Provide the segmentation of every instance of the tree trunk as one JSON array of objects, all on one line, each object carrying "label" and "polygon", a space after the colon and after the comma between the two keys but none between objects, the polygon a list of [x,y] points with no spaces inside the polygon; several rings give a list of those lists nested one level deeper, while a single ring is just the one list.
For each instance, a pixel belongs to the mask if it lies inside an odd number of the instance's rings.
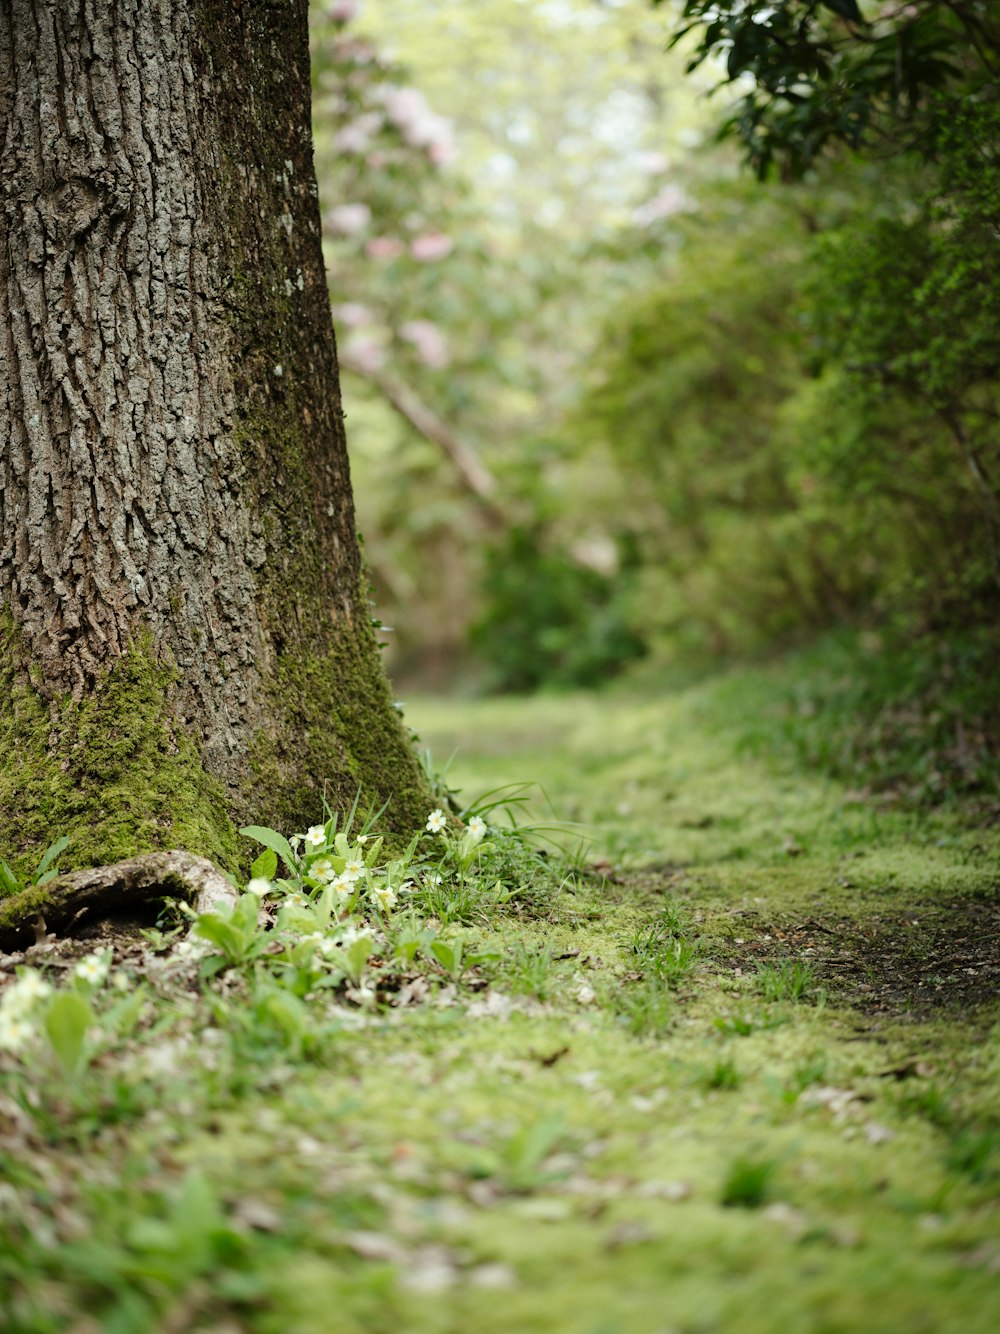
[{"label": "tree trunk", "polygon": [[186,848],[232,866],[239,857],[234,826],[249,819],[291,832],[321,818],[324,795],[331,806],[388,801],[389,827],[410,828],[426,813],[426,790],[384,678],[370,621],[356,539],[311,147],[307,0],[0,0],[0,189],[5,223],[0,272],[0,839],[15,856],[67,832],[73,840],[64,864],[93,865],[160,848]]}]

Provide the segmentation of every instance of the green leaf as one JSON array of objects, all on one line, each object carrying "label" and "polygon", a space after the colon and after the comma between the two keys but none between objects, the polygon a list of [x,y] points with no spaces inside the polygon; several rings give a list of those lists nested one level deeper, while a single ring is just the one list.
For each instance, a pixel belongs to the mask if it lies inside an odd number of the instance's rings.
[{"label": "green leaf", "polygon": [[104,1028],[115,1033],[120,1037],[128,1037],[138,1022],[147,998],[146,988],[140,985],[133,992],[111,1008],[104,1017]]},{"label": "green leaf", "polygon": [[243,959],[247,942],[243,933],[229,921],[225,920],[215,913],[205,913],[199,915],[196,925],[197,934],[222,950],[228,960],[233,963],[239,962]]},{"label": "green leaf", "polygon": [[250,879],[261,878],[270,881],[276,876],[278,862],[277,851],[273,848],[268,848],[255,859],[250,868]]},{"label": "green leaf", "polygon": [[298,868],[295,856],[289,843],[283,836],[270,828],[259,826],[247,826],[238,831],[243,835],[250,838],[277,853],[285,863],[293,876],[297,876]]},{"label": "green leaf", "polygon": [[434,958],[449,975],[454,977],[460,967],[462,958],[462,941],[457,941],[452,945],[443,940],[435,939],[430,944],[430,950]]},{"label": "green leaf", "polygon": [[93,1009],[89,1002],[76,992],[64,992],[56,995],[50,1003],[45,1014],[44,1025],[46,1033],[60,1063],[67,1074],[72,1074],[81,1068],[84,1061],[84,1051],[85,1035],[95,1018]]},{"label": "green leaf", "polygon": [[21,885],[14,873],[12,869],[6,861],[0,859],[0,888],[7,894],[15,894],[21,892]]},{"label": "green leaf", "polygon": [[69,845],[70,840],[68,836],[62,836],[51,844],[46,850],[41,859],[36,870],[34,879],[36,883],[41,883],[41,879],[61,854]]},{"label": "green leaf", "polygon": [[367,936],[360,936],[344,950],[344,962],[349,976],[356,985],[361,977],[366,963],[374,947],[371,938]]}]

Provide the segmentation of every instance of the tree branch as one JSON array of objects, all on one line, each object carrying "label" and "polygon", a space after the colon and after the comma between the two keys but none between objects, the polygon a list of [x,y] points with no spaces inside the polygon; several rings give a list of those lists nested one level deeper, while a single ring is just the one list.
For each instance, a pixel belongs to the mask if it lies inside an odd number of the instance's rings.
[{"label": "tree branch", "polygon": [[499,528],[508,526],[507,516],[494,498],[499,488],[497,480],[472,449],[461,440],[444,421],[425,404],[412,389],[383,372],[363,368],[351,360],[350,356],[342,354],[342,365],[374,386],[402,419],[427,440],[436,445],[452,464],[464,488],[474,497],[491,527]]}]

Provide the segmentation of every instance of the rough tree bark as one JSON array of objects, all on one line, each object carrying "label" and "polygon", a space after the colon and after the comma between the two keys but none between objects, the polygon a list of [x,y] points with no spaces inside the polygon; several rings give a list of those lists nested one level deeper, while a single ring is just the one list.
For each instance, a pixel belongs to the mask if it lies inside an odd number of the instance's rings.
[{"label": "rough tree bark", "polygon": [[68,832],[73,841],[63,865],[90,866],[161,848],[186,848],[231,866],[239,855],[235,826],[247,819],[291,831],[319,818],[323,792],[331,804],[389,798],[389,826],[409,828],[426,813],[424,784],[381,670],[360,571],[312,161],[306,0],[0,0],[0,198],[5,226],[0,251],[0,841],[14,857]]}]

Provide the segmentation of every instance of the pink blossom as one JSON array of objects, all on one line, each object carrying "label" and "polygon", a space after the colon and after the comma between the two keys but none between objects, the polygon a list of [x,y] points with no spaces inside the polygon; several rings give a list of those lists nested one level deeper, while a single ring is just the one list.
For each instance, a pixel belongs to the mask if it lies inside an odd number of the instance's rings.
[{"label": "pink blossom", "polygon": [[358,327],[371,322],[371,311],[364,305],[357,302],[346,302],[334,308],[334,316],[344,326],[350,328]]},{"label": "pink blossom", "polygon": [[658,194],[633,211],[633,222],[640,226],[647,226],[656,221],[673,216],[678,213],[694,211],[695,203],[682,188],[673,184],[666,184]]},{"label": "pink blossom", "polygon": [[444,167],[454,161],[457,155],[457,150],[453,141],[449,138],[431,141],[427,146],[427,154],[433,166]]},{"label": "pink blossom", "polygon": [[652,151],[640,153],[636,159],[636,166],[642,172],[649,175],[660,175],[670,168],[670,159],[663,153]]},{"label": "pink blossom", "polygon": [[389,87],[382,94],[388,117],[400,129],[421,117],[433,114],[422,92],[415,88],[403,87]]},{"label": "pink blossom", "polygon": [[334,146],[342,151],[360,154],[365,152],[369,147],[373,134],[377,132],[383,122],[383,118],[379,112],[368,112],[342,127],[337,133],[334,139]]},{"label": "pink blossom", "polygon": [[327,6],[326,17],[333,22],[347,23],[357,17],[360,9],[360,0],[334,0]]},{"label": "pink blossom", "polygon": [[427,320],[415,320],[403,324],[399,329],[399,335],[403,340],[412,344],[421,360],[430,368],[441,369],[449,364],[450,355],[446,340],[439,327]]},{"label": "pink blossom", "polygon": [[437,232],[422,235],[414,238],[410,246],[410,253],[413,258],[421,262],[433,262],[444,258],[453,250],[453,243],[451,238],[443,233]]},{"label": "pink blossom", "polygon": [[352,336],[345,345],[341,354],[345,366],[362,374],[374,374],[383,366],[385,359],[385,350],[374,338]]},{"label": "pink blossom", "polygon": [[365,229],[371,218],[371,211],[367,204],[361,203],[348,203],[333,208],[327,212],[325,220],[332,230],[344,234],[352,234]]},{"label": "pink blossom", "polygon": [[403,242],[393,237],[381,236],[372,238],[366,243],[365,252],[370,258],[392,260],[403,254],[405,249]]}]

